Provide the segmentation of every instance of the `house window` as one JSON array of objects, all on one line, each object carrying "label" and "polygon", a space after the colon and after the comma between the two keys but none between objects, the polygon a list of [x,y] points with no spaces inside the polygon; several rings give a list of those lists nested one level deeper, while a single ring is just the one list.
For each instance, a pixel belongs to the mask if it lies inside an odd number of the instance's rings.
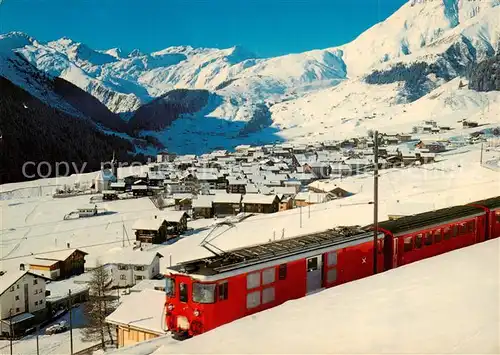
[{"label": "house window", "polygon": [[20,308],[16,308],[16,313],[19,313],[20,312]]},{"label": "house window", "polygon": [[260,291],[256,291],[247,294],[247,309],[251,309],[256,307],[260,305]]},{"label": "house window", "polygon": [[283,264],[279,265],[279,280],[285,280],[287,275],[287,264]]},{"label": "house window", "polygon": [[422,247],[422,234],[417,234],[415,237],[415,249],[418,249]]},{"label": "house window", "polygon": [[408,252],[412,251],[413,247],[413,241],[412,237],[406,237],[404,240],[404,252]]},{"label": "house window", "polygon": [[43,304],[43,300],[40,300],[39,303],[41,306]]},{"label": "house window", "polygon": [[17,301],[20,299],[18,294],[17,296],[16,294],[15,299]]},{"label": "house window", "polygon": [[335,251],[333,251],[328,253],[327,260],[328,267],[335,266],[337,263],[337,252]]},{"label": "house window", "polygon": [[337,277],[337,272],[336,268],[335,268],[328,270],[327,275],[327,281],[328,283],[332,283],[336,281]]},{"label": "house window", "polygon": [[183,283],[180,283],[179,286],[179,298],[181,302],[187,302],[188,300],[188,295],[187,284]]},{"label": "house window", "polygon": [[273,302],[275,299],[275,288],[273,287],[267,287],[269,288],[265,288],[262,292],[262,303],[265,304],[271,302]]},{"label": "house window", "polygon": [[433,241],[433,236],[432,232],[428,232],[426,233],[425,234],[425,238],[424,243],[427,247],[428,246],[432,245]]},{"label": "house window", "polygon": [[144,271],[144,266],[135,266],[135,271]]},{"label": "house window", "polygon": [[37,285],[38,284],[38,280],[36,279],[33,280],[33,285]]},{"label": "house window", "polygon": [[118,270],[128,270],[128,266],[126,265],[118,265]]},{"label": "house window", "polygon": [[440,242],[442,238],[441,237],[441,231],[442,230],[438,229],[434,231],[434,239],[435,243],[439,243]]},{"label": "house window", "polygon": [[18,285],[17,283],[16,288],[19,289],[20,287],[19,283]]},{"label": "house window", "polygon": [[14,291],[14,287],[13,285],[10,289],[10,292],[13,292]]},{"label": "house window", "polygon": [[140,275],[135,275],[135,280],[143,280],[144,278],[144,276]]},{"label": "house window", "polygon": [[120,280],[126,280],[126,275],[120,275]]},{"label": "house window", "polygon": [[271,269],[267,269],[262,272],[262,284],[264,285],[272,283],[275,281],[275,269],[273,268],[269,268]]},{"label": "house window", "polygon": [[38,294],[38,289],[35,289],[34,293],[35,295]]},{"label": "house window", "polygon": [[228,281],[218,284],[218,299],[221,300],[227,300],[228,298]]},{"label": "house window", "polygon": [[260,272],[256,272],[247,275],[247,289],[252,289],[260,286]]},{"label": "house window", "polygon": [[35,306],[39,305],[38,304],[38,301],[35,301]]}]

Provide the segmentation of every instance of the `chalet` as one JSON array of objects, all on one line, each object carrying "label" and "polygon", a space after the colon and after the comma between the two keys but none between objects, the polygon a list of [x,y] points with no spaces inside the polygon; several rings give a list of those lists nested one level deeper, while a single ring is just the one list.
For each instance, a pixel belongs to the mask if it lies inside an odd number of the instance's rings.
[{"label": "chalet", "polygon": [[191,209],[192,206],[193,194],[189,193],[177,193],[172,196],[173,200],[174,198],[175,209],[179,211],[185,211]]},{"label": "chalet", "polygon": [[148,187],[146,184],[135,184],[131,186],[131,190],[133,194],[133,196],[140,197],[149,196],[153,195],[153,193]]},{"label": "chalet", "polygon": [[51,280],[59,280],[68,278],[72,276],[83,274],[85,267],[85,256],[89,254],[78,249],[73,249],[69,248],[65,250],[43,254],[40,255],[31,260],[29,268],[31,272],[39,275]]},{"label": "chalet", "polygon": [[397,134],[397,136],[396,136],[400,142],[408,142],[412,140],[412,136],[411,134],[407,134],[401,133],[402,134]]},{"label": "chalet", "polygon": [[335,198],[342,198],[347,197],[352,195],[352,193],[347,191],[339,186],[338,186],[336,182],[329,180],[317,180],[308,185],[309,191],[319,193],[325,193]]},{"label": "chalet", "polygon": [[114,190],[105,190],[103,191],[102,192],[102,196],[103,200],[116,200],[119,198],[118,195],[118,191]]},{"label": "chalet", "polygon": [[283,195],[280,200],[279,206],[279,210],[280,212],[283,211],[288,210],[293,208],[293,196],[289,196]]},{"label": "chalet", "polygon": [[302,185],[301,181],[293,179],[290,179],[283,182],[283,183],[285,187],[292,187],[295,189],[296,193],[299,192],[302,186]]},{"label": "chalet", "polygon": [[126,287],[130,287],[144,280],[152,279],[156,277],[160,274],[160,259],[164,256],[158,252],[142,251],[136,250],[138,251],[125,251],[118,253],[114,253],[108,258],[113,261],[105,263],[106,269],[111,273],[111,286],[121,288]]},{"label": "chalet", "polygon": [[187,224],[188,214],[184,211],[169,211],[158,214],[158,218],[160,218],[166,222],[166,230],[167,238],[175,237],[183,233],[187,230]]},{"label": "chalet", "polygon": [[446,151],[446,147],[442,142],[432,141],[419,141],[416,145],[417,148],[422,149],[426,149],[430,152],[434,153],[438,153]]},{"label": "chalet", "polygon": [[214,195],[198,195],[197,199],[193,199],[192,204],[193,214],[193,218],[212,218],[214,214],[213,211],[212,203],[214,199]]},{"label": "chalet", "polygon": [[229,193],[238,194],[242,194],[246,193],[245,187],[247,183],[247,179],[241,179],[228,177],[227,180],[227,192]]},{"label": "chalet", "polygon": [[131,345],[165,335],[167,331],[164,327],[164,313],[157,311],[165,307],[165,293],[161,291],[147,289],[140,292],[135,292],[131,294],[120,304],[116,310],[106,317],[105,322],[113,326],[116,332],[116,341],[119,348]]},{"label": "chalet", "polygon": [[336,198],[326,193],[306,192],[299,192],[294,198],[294,203],[295,207],[304,207],[310,205],[326,202]]},{"label": "chalet", "polygon": [[185,193],[191,191],[191,188],[185,185],[181,182],[179,181],[175,181],[167,180],[166,182],[165,180],[166,190],[169,195],[180,193]]},{"label": "chalet", "polygon": [[135,232],[136,240],[142,243],[160,244],[166,241],[167,229],[167,223],[164,219],[160,219],[155,216],[155,218],[149,219],[141,219],[136,221],[132,227]]},{"label": "chalet", "polygon": [[243,195],[242,203],[244,212],[255,213],[274,213],[279,211],[279,206],[280,200],[277,195],[250,194]]},{"label": "chalet", "polygon": [[23,270],[25,265],[21,265],[21,270],[4,272],[0,272],[0,336],[6,336],[10,335],[12,330],[12,335],[24,333],[24,330],[45,320],[47,315],[46,300],[46,282],[48,279],[29,271]]},{"label": "chalet", "polygon": [[213,204],[213,210],[214,216],[218,217],[231,215],[235,215],[241,212],[241,200],[242,194],[229,193],[231,194],[219,194],[214,196]]},{"label": "chalet", "polygon": [[94,185],[96,191],[101,192],[110,188],[110,184],[117,181],[117,179],[110,169],[102,169],[102,170],[98,172],[93,181]]},{"label": "chalet", "polygon": [[162,187],[164,186],[164,182],[166,178],[164,174],[161,172],[150,173],[152,172],[148,173],[147,181],[147,185],[150,186],[155,186]]}]

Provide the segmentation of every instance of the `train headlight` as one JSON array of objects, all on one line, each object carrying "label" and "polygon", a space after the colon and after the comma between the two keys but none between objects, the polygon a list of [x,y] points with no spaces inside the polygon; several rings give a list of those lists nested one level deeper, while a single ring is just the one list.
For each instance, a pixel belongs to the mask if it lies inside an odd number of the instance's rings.
[{"label": "train headlight", "polygon": [[171,311],[174,309],[174,308],[173,304],[169,304],[167,307],[168,310]]},{"label": "train headlight", "polygon": [[194,316],[198,317],[200,314],[201,313],[197,310],[194,311]]}]

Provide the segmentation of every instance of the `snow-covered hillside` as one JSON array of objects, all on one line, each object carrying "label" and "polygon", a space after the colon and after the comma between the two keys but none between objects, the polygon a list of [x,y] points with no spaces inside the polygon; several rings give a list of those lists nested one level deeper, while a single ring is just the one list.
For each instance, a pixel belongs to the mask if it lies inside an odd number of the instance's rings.
[{"label": "snow-covered hillside", "polygon": [[[268,143],[284,139],[304,138],[315,132],[318,139],[329,136],[331,132],[344,132],[347,128],[374,127],[378,121],[372,116],[385,117],[384,124],[405,123],[408,116],[441,120],[439,111],[428,112],[425,105],[427,95],[439,96],[435,103],[445,98],[432,91],[445,90],[452,96],[458,89],[458,85],[449,85],[450,80],[465,76],[468,66],[491,56],[500,48],[500,0],[475,1],[455,0],[422,1],[410,0],[386,20],[373,26],[351,42],[339,47],[315,50],[271,58],[259,58],[240,46],[224,49],[177,46],[151,53],[142,53],[136,50],[126,54],[118,48],[97,50],[67,38],[41,43],[31,38],[13,42],[10,46],[38,68],[54,76],[60,76],[92,94],[114,112],[120,113],[123,119],[130,119],[138,108],[174,89],[205,89],[218,98],[200,112],[180,118],[169,127],[152,133],[168,148],[179,153],[192,153],[219,147],[230,148],[240,143]],[[460,116],[476,115],[487,107],[483,98],[472,103]],[[205,136],[204,144],[193,147],[183,141],[198,141]],[[269,113],[263,114],[263,106],[272,107]],[[245,127],[250,121],[252,129]]]}]

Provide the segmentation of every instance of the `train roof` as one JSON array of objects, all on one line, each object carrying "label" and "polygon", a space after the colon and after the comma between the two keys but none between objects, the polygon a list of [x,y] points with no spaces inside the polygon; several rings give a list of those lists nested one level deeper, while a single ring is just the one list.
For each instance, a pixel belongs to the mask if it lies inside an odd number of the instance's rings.
[{"label": "train roof", "polygon": [[493,209],[500,208],[500,196],[496,196],[498,197],[494,197],[478,201],[470,203],[470,205],[478,205],[486,207],[490,209]]},{"label": "train roof", "polygon": [[339,227],[322,232],[305,235],[292,238],[282,239],[247,247],[232,250],[222,253],[219,255],[180,263],[168,268],[173,271],[186,274],[205,276],[213,276],[221,273],[235,270],[253,265],[281,259],[337,245],[342,245],[350,243],[359,243],[362,239],[369,238],[373,234],[358,226],[351,227]]},{"label": "train roof", "polygon": [[392,232],[394,235],[415,230],[423,229],[435,225],[443,224],[461,218],[475,215],[484,211],[478,207],[469,205],[458,206],[440,209],[434,211],[430,211],[414,215],[406,216],[393,220],[383,221],[378,224],[379,228]]}]

